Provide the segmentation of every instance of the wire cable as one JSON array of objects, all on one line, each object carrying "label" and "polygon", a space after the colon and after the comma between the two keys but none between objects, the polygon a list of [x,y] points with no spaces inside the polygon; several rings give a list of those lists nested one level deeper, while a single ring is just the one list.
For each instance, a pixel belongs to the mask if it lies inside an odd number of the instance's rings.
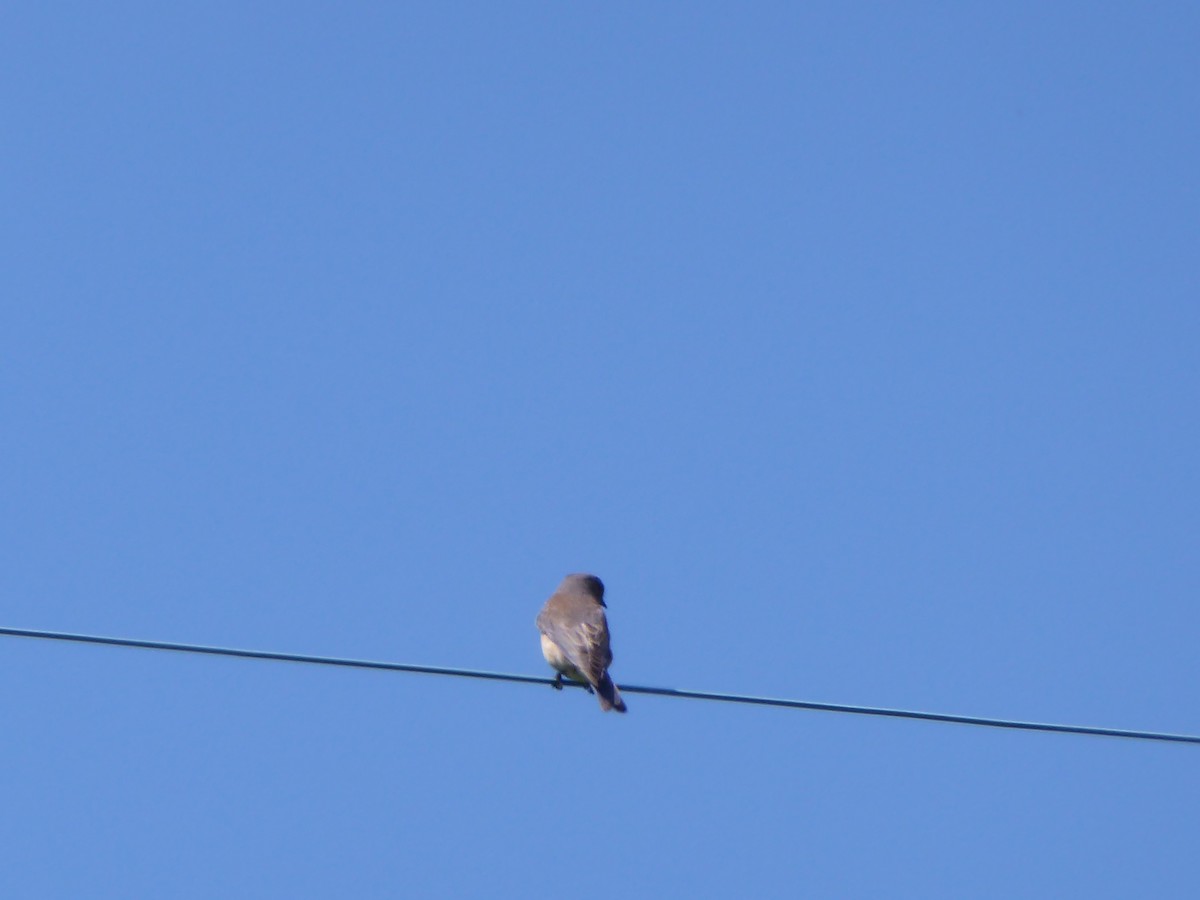
[{"label": "wire cable", "polygon": [[[653,687],[620,684],[618,688],[623,693],[658,696],[930,721],[1019,730],[1063,733],[1165,742],[1200,744],[1200,736],[1092,726],[1046,723],[899,709]],[[466,669],[223,647],[49,631],[0,627],[0,635],[59,641],[297,663],[471,678],[553,686],[557,682],[544,677]],[[580,687],[584,685],[567,681],[567,686]]]}]

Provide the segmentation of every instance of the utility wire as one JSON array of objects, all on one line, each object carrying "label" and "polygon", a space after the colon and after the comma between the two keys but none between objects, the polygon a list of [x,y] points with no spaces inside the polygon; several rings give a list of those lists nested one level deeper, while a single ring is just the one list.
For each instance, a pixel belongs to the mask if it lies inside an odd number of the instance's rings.
[{"label": "utility wire", "polygon": [[[652,687],[622,684],[618,686],[621,693],[650,695],[733,703],[911,719],[1020,730],[1064,733],[1169,742],[1200,744],[1200,736],[1089,726],[1032,722],[909,710]],[[542,677],[477,670],[266,651],[58,632],[0,627],[0,635],[80,643],[149,649],[254,659],[460,677],[533,684],[554,685],[555,680]],[[584,686],[570,681],[564,683],[572,687]]]}]

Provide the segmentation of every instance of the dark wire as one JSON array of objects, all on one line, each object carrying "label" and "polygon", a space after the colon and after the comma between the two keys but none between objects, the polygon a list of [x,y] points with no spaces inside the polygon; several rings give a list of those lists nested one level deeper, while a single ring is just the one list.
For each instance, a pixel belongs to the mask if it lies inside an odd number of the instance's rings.
[{"label": "dark wire", "polygon": [[[988,727],[1101,736],[1169,742],[1200,744],[1200,736],[1089,726],[1042,723],[908,710],[651,687],[618,684],[622,693],[651,695],[744,704],[945,722]],[[532,684],[554,685],[551,678],[475,670],[233,648],[0,627],[0,635],[41,639],[266,660],[472,678]],[[583,686],[570,682],[564,683],[573,687]]]}]

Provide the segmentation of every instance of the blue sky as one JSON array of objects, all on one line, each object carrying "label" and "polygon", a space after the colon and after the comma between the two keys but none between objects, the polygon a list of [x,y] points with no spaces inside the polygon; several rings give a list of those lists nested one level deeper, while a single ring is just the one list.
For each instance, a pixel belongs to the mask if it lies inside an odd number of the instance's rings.
[{"label": "blue sky", "polygon": [[[0,15],[0,209],[1,625],[547,675],[532,618],[565,572],[594,571],[607,581],[617,682],[1200,734],[1196,634],[1200,624],[1200,303],[1200,16],[1193,5],[998,4],[155,4],[9,4]],[[12,897],[1014,897],[1195,895],[1200,767],[1196,748],[629,696],[628,716],[604,715],[579,691],[5,639],[0,640],[0,891]]]}]

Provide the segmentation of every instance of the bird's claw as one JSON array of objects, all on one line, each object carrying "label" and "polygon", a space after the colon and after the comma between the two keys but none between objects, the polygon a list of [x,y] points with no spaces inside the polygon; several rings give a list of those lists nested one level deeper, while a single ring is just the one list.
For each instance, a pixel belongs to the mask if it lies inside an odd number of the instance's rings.
[{"label": "bird's claw", "polygon": [[562,673],[557,673],[554,680],[551,684],[553,688],[557,691],[561,691],[563,687]]}]

